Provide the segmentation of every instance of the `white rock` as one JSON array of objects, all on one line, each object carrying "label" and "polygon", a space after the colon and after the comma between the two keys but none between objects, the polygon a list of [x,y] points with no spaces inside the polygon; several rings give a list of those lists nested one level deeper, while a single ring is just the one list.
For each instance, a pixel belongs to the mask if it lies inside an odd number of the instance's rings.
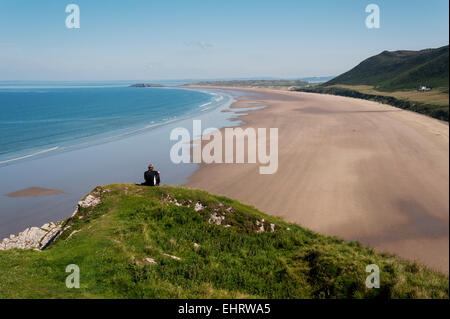
[{"label": "white rock", "polygon": [[219,214],[215,213],[216,212],[212,213],[208,221],[211,224],[221,225],[223,220],[225,219],[225,216],[218,215]]},{"label": "white rock", "polygon": [[78,212],[78,207],[77,207],[72,214],[71,217],[74,217]]},{"label": "white rock", "polygon": [[204,206],[199,202],[198,201],[195,205],[194,211],[195,209],[195,211],[199,211],[205,208],[204,207]]},{"label": "white rock", "polygon": [[173,203],[177,206],[182,206],[182,204],[181,204],[176,200],[178,199],[175,199],[171,202]]},{"label": "white rock", "polygon": [[146,261],[152,264],[157,264],[157,263],[153,258],[147,257],[146,256],[145,261]]},{"label": "white rock", "polygon": [[259,227],[257,231],[258,232],[263,232],[265,231],[264,226],[264,219],[260,220],[262,221],[257,220],[256,223],[257,227],[258,225]]},{"label": "white rock", "polygon": [[44,229],[37,227],[32,227],[28,228],[21,232],[17,235],[12,234],[9,238],[2,239],[1,250],[14,249],[42,249],[60,233],[61,229],[61,224],[49,223],[44,225]]},{"label": "white rock", "polygon": [[163,255],[179,261],[180,259],[181,261],[181,258],[173,255],[171,255],[164,253]]},{"label": "white rock", "polygon": [[82,230],[75,230],[66,238],[69,239],[70,238],[75,234],[81,231]]},{"label": "white rock", "polygon": [[89,195],[83,200],[78,202],[78,204],[79,206],[84,208],[89,207],[94,207],[101,203],[100,198],[94,197],[93,195]]}]

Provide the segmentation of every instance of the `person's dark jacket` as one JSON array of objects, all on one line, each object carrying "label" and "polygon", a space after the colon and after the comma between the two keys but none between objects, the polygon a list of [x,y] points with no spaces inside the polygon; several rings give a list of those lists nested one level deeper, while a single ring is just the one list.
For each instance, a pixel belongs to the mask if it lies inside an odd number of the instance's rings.
[{"label": "person's dark jacket", "polygon": [[160,183],[160,175],[158,171],[151,170],[149,170],[144,173],[144,175],[145,183],[143,184],[150,186],[158,186]]}]

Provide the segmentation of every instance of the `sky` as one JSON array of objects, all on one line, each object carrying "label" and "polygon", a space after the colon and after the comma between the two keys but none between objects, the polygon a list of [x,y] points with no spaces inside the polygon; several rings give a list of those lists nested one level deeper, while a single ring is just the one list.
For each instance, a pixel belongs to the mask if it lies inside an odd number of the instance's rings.
[{"label": "sky", "polygon": [[[339,0],[279,0],[275,1],[257,0],[188,0],[173,1],[133,0],[126,1],[60,0],[0,0],[0,80],[41,80],[45,81],[74,80],[129,80],[251,78],[264,77],[291,78],[338,75],[350,69],[366,58],[386,50],[416,50],[447,45],[449,41],[449,2],[445,0]],[[364,8],[372,3],[380,7],[380,29],[367,29],[365,22],[367,15]],[[72,3],[80,7],[80,29],[66,28],[66,6]]]}]

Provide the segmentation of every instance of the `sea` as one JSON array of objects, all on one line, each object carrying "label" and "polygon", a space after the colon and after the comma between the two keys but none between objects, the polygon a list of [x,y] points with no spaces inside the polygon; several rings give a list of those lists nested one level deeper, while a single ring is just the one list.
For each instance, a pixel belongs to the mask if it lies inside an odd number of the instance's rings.
[{"label": "sea", "polygon": [[[184,81],[157,82],[165,87],[138,88],[129,86],[135,81],[75,82],[10,82],[0,82],[0,239],[19,232],[31,226],[40,226],[48,222],[64,220],[71,215],[80,199],[96,186],[114,183],[141,183],[148,164],[152,163],[161,173],[161,184],[178,185],[186,183],[189,177],[199,168],[199,164],[191,163],[176,164],[171,161],[170,149],[177,142],[169,140],[172,129],[183,127],[192,132],[193,120],[201,120],[203,129],[236,126],[242,122],[237,117],[246,113],[241,107],[238,115],[230,106],[241,92],[216,89],[198,89],[179,87]],[[38,187],[60,190],[62,194],[36,197],[10,197],[5,195],[31,187]]]},{"label": "sea", "polygon": [[[0,82],[0,166],[10,165],[20,161],[48,155],[52,153],[67,151],[124,137],[144,131],[204,112],[209,111],[230,102],[230,96],[214,92],[208,92],[170,87],[156,88],[143,88],[129,87],[132,82]],[[167,83],[172,86],[180,83],[172,81]]]}]

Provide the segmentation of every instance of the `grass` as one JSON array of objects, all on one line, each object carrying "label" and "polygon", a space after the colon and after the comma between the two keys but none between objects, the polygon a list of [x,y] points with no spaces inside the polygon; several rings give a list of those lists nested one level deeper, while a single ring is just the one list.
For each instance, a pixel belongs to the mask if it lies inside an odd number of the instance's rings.
[{"label": "grass", "polygon": [[373,86],[380,91],[391,92],[403,90],[412,90],[416,89],[421,85],[436,88],[449,86],[449,45],[435,49],[428,49],[417,51],[385,51],[380,54],[371,57],[365,60],[349,71],[327,82],[327,86],[336,84],[355,85],[369,85]]},{"label": "grass", "polygon": [[[0,252],[0,298],[449,298],[449,278],[418,264],[405,261],[392,255],[380,254],[355,242],[346,242],[337,238],[319,235],[301,227],[264,214],[254,208],[230,199],[187,188],[166,186],[150,188],[125,184],[115,184],[94,189],[91,193],[101,197],[102,203],[94,208],[80,208],[76,216],[65,221],[65,225],[70,227],[45,251],[10,250]],[[365,285],[365,266],[376,263],[381,269],[381,288],[368,290]],[[80,289],[67,289],[65,267],[70,264],[77,264],[80,269]],[[208,220],[213,212],[225,216],[224,225],[209,224]],[[270,223],[275,224],[275,231],[256,232],[262,219],[266,230],[270,230]],[[193,208],[198,201],[206,206],[198,212]],[[153,258],[158,264],[148,263],[144,258]],[[165,254],[177,256],[182,260],[173,259]],[[174,199],[183,206],[175,205]]]},{"label": "grass", "polygon": [[337,85],[333,85],[328,87],[333,87],[344,88],[361,92],[361,93],[379,95],[389,96],[393,97],[397,99],[404,100],[411,102],[425,103],[432,104],[438,106],[449,106],[449,95],[448,88],[438,88],[428,91],[420,92],[416,90],[404,90],[389,92],[384,92],[376,90],[373,86],[367,85],[344,85],[341,84]]}]

